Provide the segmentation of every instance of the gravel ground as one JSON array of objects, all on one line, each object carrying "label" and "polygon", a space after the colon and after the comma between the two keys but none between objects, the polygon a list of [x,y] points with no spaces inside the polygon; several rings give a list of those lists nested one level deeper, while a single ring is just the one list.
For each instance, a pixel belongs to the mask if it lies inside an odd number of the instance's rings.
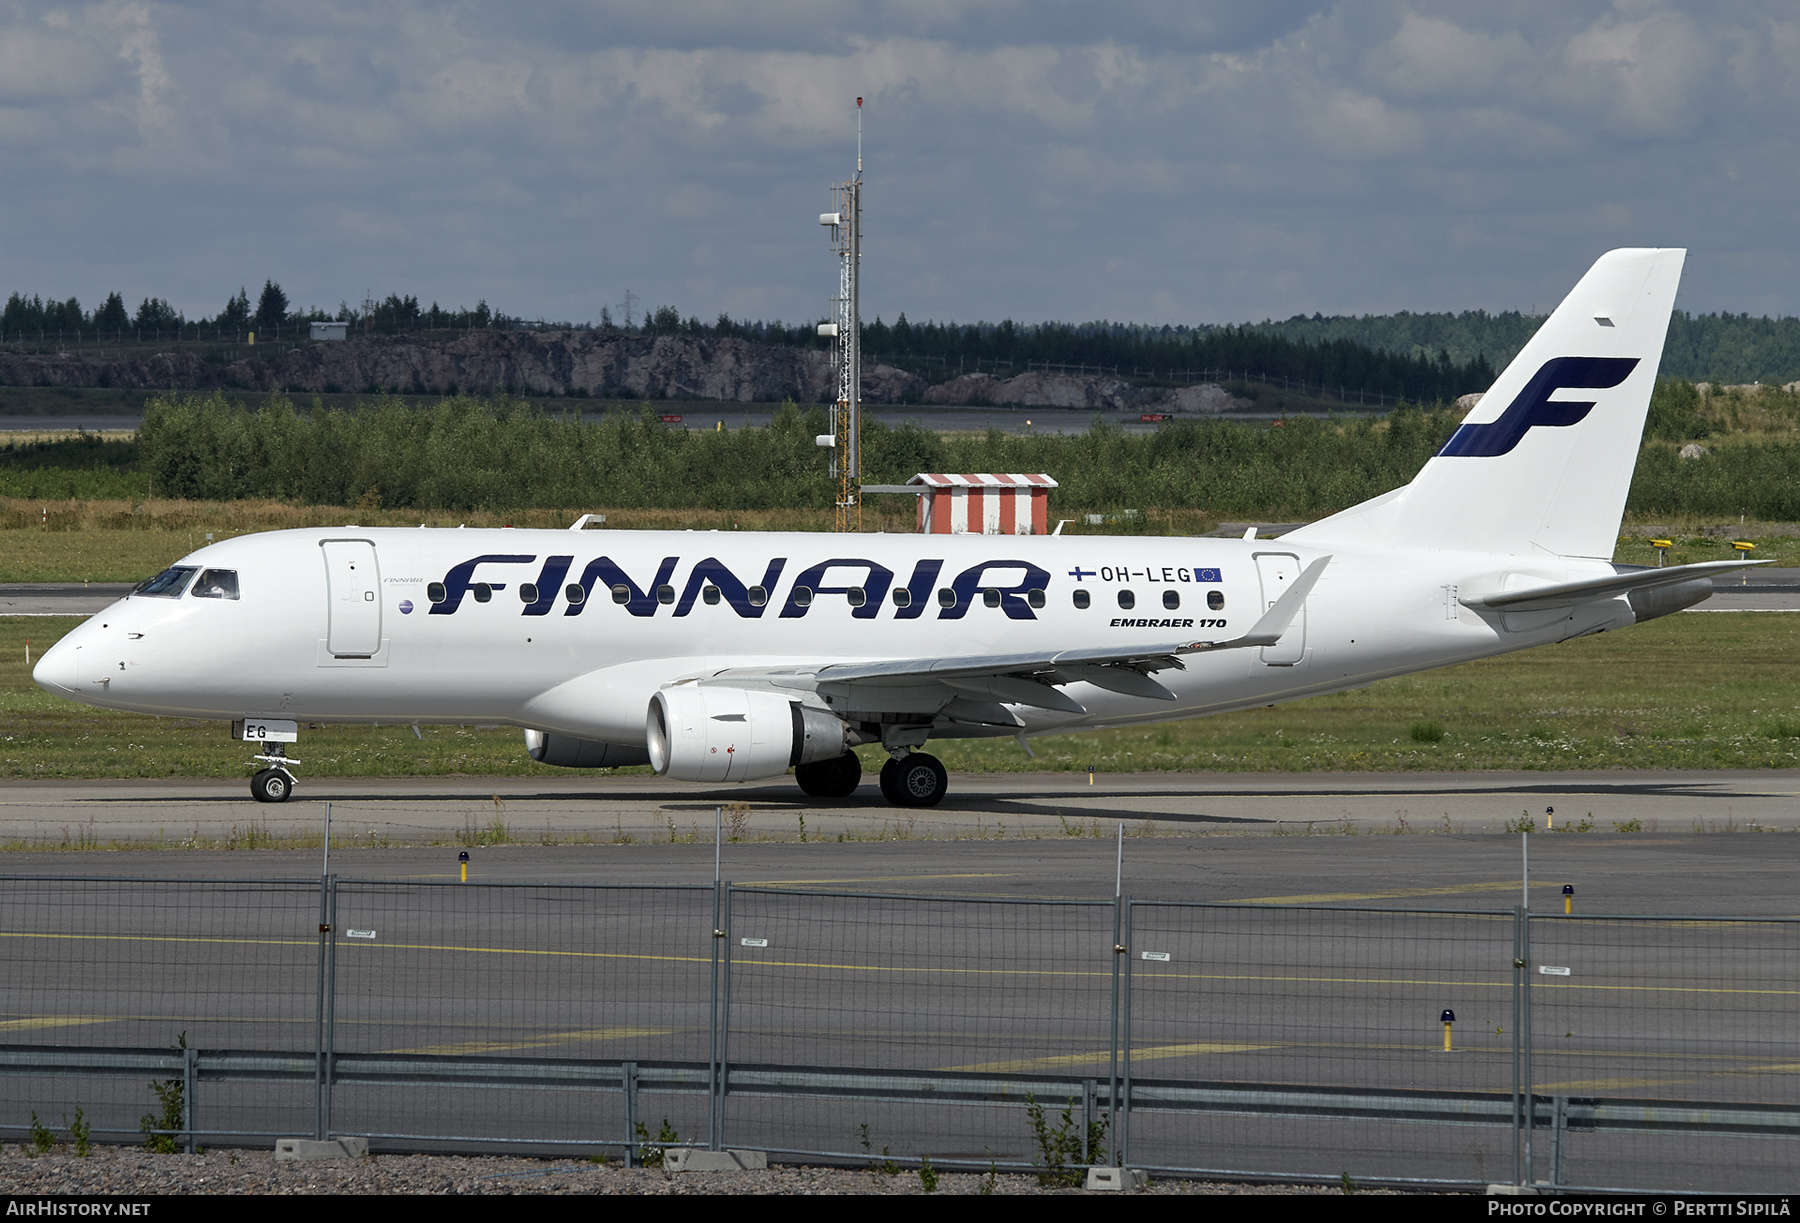
[{"label": "gravel ground", "polygon": [[[617,1164],[575,1163],[504,1157],[376,1154],[368,1158],[277,1163],[269,1151],[213,1151],[200,1155],[156,1155],[137,1148],[95,1148],[90,1156],[78,1157],[63,1148],[35,1158],[18,1145],[0,1146],[0,1193],[13,1195],[286,1194],[914,1194],[924,1192],[916,1169],[890,1176],[858,1170],[796,1166],[773,1167],[761,1172],[667,1174],[655,1169],[629,1169]],[[1034,1176],[941,1171],[935,1192],[954,1195],[988,1193],[1011,1195],[1080,1192],[1039,1187]],[[1156,1194],[1339,1194],[1340,1187],[1243,1185],[1157,1179],[1144,1192]]]}]

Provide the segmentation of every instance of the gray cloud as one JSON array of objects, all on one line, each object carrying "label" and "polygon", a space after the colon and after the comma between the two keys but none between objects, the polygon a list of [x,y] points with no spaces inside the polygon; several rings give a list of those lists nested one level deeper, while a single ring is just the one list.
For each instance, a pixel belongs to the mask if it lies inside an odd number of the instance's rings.
[{"label": "gray cloud", "polygon": [[582,320],[631,290],[691,313],[803,318],[823,312],[834,274],[816,216],[854,159],[854,96],[866,96],[866,303],[886,316],[1224,321],[1275,314],[1549,305],[1602,249],[1634,243],[1693,247],[1683,306],[1796,313],[1794,62],[1800,16],[1781,3],[1619,3],[1063,4],[695,3],[218,5],[116,0],[71,6],[16,2],[0,8],[0,148],[7,154],[8,290],[168,296],[191,313],[214,313],[237,287],[274,276],[297,302],[326,305],[391,292]]}]

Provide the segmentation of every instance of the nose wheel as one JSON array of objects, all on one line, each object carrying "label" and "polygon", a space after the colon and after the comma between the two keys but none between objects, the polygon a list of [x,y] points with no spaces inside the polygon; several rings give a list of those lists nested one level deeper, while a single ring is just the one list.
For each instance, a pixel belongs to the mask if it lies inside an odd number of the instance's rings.
[{"label": "nose wheel", "polygon": [[891,758],[884,764],[880,774],[880,785],[883,794],[891,804],[906,807],[933,807],[941,801],[947,790],[947,772],[937,757],[925,753],[909,752],[903,756]]},{"label": "nose wheel", "polygon": [[266,803],[279,803],[287,801],[291,795],[296,779],[284,768],[272,767],[261,770],[250,779],[250,792],[256,801]]},{"label": "nose wheel", "polygon": [[265,753],[256,755],[254,759],[269,765],[253,775],[250,781],[250,793],[256,801],[264,803],[280,803],[289,801],[296,783],[295,778],[287,766],[298,761],[286,756],[283,745],[277,742],[267,744]]}]

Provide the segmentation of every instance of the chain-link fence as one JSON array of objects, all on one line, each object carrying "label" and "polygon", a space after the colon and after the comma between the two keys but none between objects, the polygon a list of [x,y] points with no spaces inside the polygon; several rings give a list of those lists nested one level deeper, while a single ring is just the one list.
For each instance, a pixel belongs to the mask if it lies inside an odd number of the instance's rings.
[{"label": "chain-link fence", "polygon": [[235,881],[13,877],[0,882],[0,1133],[67,1129],[78,1109],[98,1140],[260,1145],[281,1136],[367,1135],[385,1149],[503,1149],[644,1155],[675,1144],[749,1148],[792,1157],[1077,1170],[1087,1163],[1239,1177],[1459,1185],[1528,1182],[1594,1189],[1784,1189],[1800,1135],[1799,920],[1686,919],[1353,907],[968,899],[744,887],[465,884],[411,880]]}]

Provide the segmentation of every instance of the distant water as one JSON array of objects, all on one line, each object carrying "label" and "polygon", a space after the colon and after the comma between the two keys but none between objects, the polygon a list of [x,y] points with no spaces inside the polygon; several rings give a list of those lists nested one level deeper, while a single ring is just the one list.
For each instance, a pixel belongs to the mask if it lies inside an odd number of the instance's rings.
[{"label": "distant water", "polygon": [[0,415],[0,432],[19,431],[37,432],[52,431],[71,431],[136,430],[142,423],[142,415],[74,416],[30,415]]}]

